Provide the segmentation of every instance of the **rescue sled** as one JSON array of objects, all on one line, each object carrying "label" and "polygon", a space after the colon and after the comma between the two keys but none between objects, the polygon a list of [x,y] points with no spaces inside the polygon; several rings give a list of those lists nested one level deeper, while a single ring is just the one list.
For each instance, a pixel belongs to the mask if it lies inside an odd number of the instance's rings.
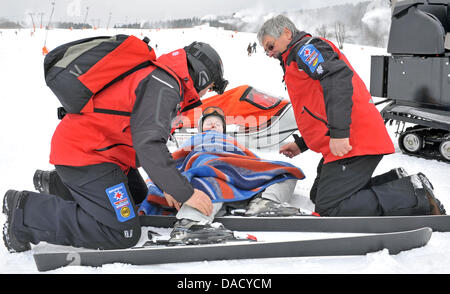
[{"label": "rescue sled", "polygon": [[202,99],[202,105],[198,107],[182,113],[173,124],[173,140],[178,147],[185,140],[198,132],[198,122],[201,117],[203,110],[210,106],[216,106],[221,108],[224,112],[226,116],[226,124],[227,134],[235,137],[238,142],[249,148],[254,148],[258,149],[267,148],[278,145],[296,131],[297,127],[291,103],[286,99],[269,94],[248,85],[242,85],[227,91],[222,94]]}]

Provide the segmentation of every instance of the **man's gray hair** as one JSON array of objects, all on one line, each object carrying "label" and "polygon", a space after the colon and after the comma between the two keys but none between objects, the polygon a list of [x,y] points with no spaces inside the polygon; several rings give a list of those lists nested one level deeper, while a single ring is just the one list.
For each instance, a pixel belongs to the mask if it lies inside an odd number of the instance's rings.
[{"label": "man's gray hair", "polygon": [[294,36],[298,31],[295,25],[290,19],[283,15],[279,15],[266,21],[258,31],[257,38],[261,46],[264,37],[268,35],[273,37],[277,39],[280,37],[284,29],[287,28],[291,31]]}]

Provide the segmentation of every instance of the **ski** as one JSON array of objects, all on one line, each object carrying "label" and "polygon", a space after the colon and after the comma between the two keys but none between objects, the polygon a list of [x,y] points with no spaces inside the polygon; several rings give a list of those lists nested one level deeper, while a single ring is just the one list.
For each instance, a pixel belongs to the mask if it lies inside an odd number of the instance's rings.
[{"label": "ski", "polygon": [[[253,217],[231,216],[218,217],[213,221],[222,223],[227,229],[239,231],[270,231],[313,232],[330,232],[353,233],[383,233],[413,230],[425,227],[430,227],[433,231],[446,232],[450,232],[450,215],[431,216],[427,215],[423,216],[393,216],[371,217],[327,217],[305,216],[281,217]],[[176,219],[174,216],[152,216],[146,215],[140,216],[141,226],[166,227],[172,227]]]},{"label": "ski", "polygon": [[391,233],[324,239],[266,242],[261,241],[249,242],[236,242],[200,245],[189,245],[171,246],[155,245],[119,250],[95,250],[79,249],[71,247],[58,248],[52,252],[35,252],[34,257],[38,271],[47,271],[70,265],[98,267],[106,264],[117,263],[136,265],[143,265],[190,262],[221,260],[267,258],[299,257],[314,256],[338,256],[361,255],[386,249],[394,255],[406,250],[417,248],[426,245],[431,237],[432,232],[431,228],[422,228],[417,230]]}]

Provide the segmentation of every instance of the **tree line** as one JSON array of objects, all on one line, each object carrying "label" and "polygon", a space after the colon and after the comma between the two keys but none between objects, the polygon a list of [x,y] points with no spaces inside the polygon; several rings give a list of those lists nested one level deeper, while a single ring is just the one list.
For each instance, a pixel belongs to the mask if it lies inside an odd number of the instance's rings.
[{"label": "tree line", "polygon": [[23,28],[21,24],[18,22],[14,22],[4,18],[0,18],[0,28],[3,29],[16,29]]}]

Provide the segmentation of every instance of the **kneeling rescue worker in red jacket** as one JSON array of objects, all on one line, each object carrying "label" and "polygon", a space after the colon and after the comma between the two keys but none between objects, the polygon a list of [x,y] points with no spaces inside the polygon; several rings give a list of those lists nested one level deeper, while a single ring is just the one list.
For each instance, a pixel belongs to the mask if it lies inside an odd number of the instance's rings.
[{"label": "kneeling rescue worker in red jacket", "polygon": [[310,198],[315,204],[316,212],[323,216],[363,216],[445,214],[445,210],[439,201],[434,197],[432,185],[422,173],[408,176],[403,168],[397,168],[376,177],[371,176],[384,155],[395,151],[381,116],[374,104],[371,96],[365,85],[342,52],[330,41],[298,30],[294,24],[286,16],[280,15],[266,21],[260,29],[257,36],[267,55],[279,59],[284,71],[284,79],[292,105],[301,138],[297,136],[295,142],[289,143],[280,148],[280,152],[291,158],[309,149],[322,154],[317,170],[318,174],[311,189]]},{"label": "kneeling rescue worker in red jacket", "polygon": [[30,250],[30,243],[36,244],[42,241],[54,244],[88,248],[111,249],[133,247],[140,238],[141,230],[136,205],[147,196],[147,187],[137,168],[142,167],[156,185],[164,191],[169,204],[178,209],[183,202],[209,216],[213,212],[210,198],[203,192],[194,188],[180,173],[166,146],[171,129],[171,122],[179,112],[200,105],[200,98],[210,89],[222,94],[228,82],[223,77],[223,67],[220,55],[207,43],[195,42],[186,47],[161,56],[156,61],[161,67],[151,65],[138,70],[111,85],[91,98],[94,109],[106,109],[107,111],[86,111],[81,114],[66,114],[55,130],[51,144],[50,163],[55,165],[55,171],[38,171],[34,177],[35,186],[43,193],[9,190],[5,195],[3,211],[7,216],[4,232],[5,245],[11,253]]}]

